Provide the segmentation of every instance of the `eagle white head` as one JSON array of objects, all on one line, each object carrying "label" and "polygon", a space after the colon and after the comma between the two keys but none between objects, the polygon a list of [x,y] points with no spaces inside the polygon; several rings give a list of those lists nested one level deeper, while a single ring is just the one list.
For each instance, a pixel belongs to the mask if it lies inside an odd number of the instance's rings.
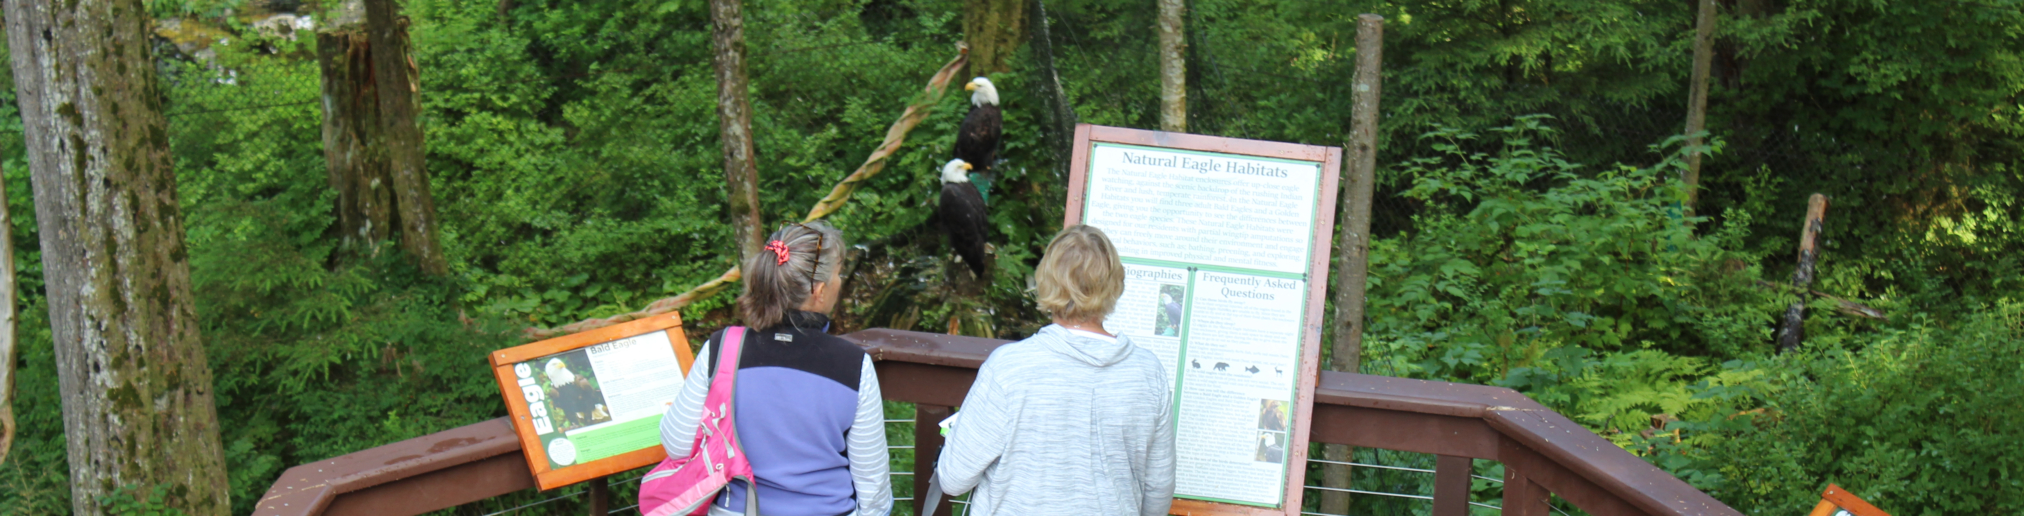
[{"label": "eagle white head", "polygon": [[552,386],[559,386],[575,382],[575,375],[567,369],[566,365],[558,359],[550,359],[545,365],[545,372]]},{"label": "eagle white head", "polygon": [[968,174],[967,172],[973,168],[970,164],[960,159],[953,159],[946,164],[942,169],[942,174],[941,178],[944,183],[962,183],[969,182]]},{"label": "eagle white head", "polygon": [[998,105],[999,101],[997,90],[989,79],[984,77],[977,77],[965,85],[965,89],[974,92],[971,98],[973,106]]}]

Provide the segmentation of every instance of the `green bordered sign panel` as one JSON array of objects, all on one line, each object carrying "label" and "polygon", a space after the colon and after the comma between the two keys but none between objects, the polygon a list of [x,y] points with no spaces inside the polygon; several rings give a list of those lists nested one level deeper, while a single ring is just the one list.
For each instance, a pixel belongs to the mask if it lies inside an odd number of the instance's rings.
[{"label": "green bordered sign panel", "polygon": [[660,441],[659,423],[668,406],[678,396],[693,357],[678,314],[669,313],[493,352],[489,357],[525,456],[540,489],[547,490],[660,462],[666,457]]},{"label": "green bordered sign panel", "polygon": [[1083,125],[1077,127],[1065,223],[1097,226],[1116,244],[1127,274],[1124,293],[1105,327],[1156,353],[1173,381],[1178,454],[1175,514],[1299,514],[1311,412],[1321,344],[1322,317],[1341,152],[1339,148]]}]

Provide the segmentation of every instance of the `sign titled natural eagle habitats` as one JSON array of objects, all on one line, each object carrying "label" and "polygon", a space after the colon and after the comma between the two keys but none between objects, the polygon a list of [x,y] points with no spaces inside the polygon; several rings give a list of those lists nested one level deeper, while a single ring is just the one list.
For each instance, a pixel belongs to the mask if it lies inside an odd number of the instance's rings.
[{"label": "sign titled natural eagle habitats", "polygon": [[1105,325],[1158,355],[1173,382],[1178,451],[1175,514],[1299,514],[1312,403],[1319,356],[1323,305],[1341,151],[1337,148],[1083,125],[1077,128],[1065,224],[1087,224],[1103,230],[1116,245],[1127,273],[1125,292]]},{"label": "sign titled natural eagle habitats", "polygon": [[671,313],[493,352],[489,356],[524,452],[539,487],[546,490],[660,462],[666,456],[660,442],[659,423],[668,405],[678,396],[693,357],[677,313]]}]

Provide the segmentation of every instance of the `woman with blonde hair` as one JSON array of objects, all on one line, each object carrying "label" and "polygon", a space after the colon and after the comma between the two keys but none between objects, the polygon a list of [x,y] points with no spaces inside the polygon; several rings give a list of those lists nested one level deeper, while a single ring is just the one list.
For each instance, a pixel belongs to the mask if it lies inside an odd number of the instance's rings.
[{"label": "woman with blonde hair", "polygon": [[[870,356],[855,345],[827,333],[830,313],[838,301],[844,244],[840,231],[822,222],[791,225],[770,235],[762,251],[741,264],[744,289],[737,310],[748,327],[739,355],[735,405],[737,437],[753,468],[760,511],[767,516],[886,516],[893,504],[881,392]],[[725,333],[712,334],[695,359],[678,400],[670,406],[661,423],[662,443],[670,457],[688,457],[717,362],[714,358]],[[754,491],[740,479],[718,496],[709,513],[716,516],[741,515]]]},{"label": "woman with blonde hair", "polygon": [[1170,385],[1155,354],[1105,330],[1103,323],[1123,291],[1124,271],[1114,247],[1101,230],[1089,226],[1072,226],[1055,236],[1035,272],[1039,305],[1054,321],[1030,338],[997,348],[980,368],[936,467],[940,485],[951,496],[974,490],[970,515],[1088,514],[1160,516],[1168,512],[1174,487],[1174,426]]}]

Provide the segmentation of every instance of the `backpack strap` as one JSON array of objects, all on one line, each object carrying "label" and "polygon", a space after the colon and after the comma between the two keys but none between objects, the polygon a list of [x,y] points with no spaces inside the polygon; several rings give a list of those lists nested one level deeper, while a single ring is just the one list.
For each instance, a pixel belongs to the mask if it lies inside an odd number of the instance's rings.
[{"label": "backpack strap", "polygon": [[[720,388],[729,389],[731,402],[726,411],[733,415],[731,427],[732,442],[742,454],[742,441],[737,423],[736,410],[738,395],[736,384],[743,342],[748,332],[744,326],[732,326],[726,328],[718,348],[720,354],[711,388],[716,389]],[[747,483],[746,516],[760,516],[758,505],[759,494],[755,477],[744,477]]]}]

